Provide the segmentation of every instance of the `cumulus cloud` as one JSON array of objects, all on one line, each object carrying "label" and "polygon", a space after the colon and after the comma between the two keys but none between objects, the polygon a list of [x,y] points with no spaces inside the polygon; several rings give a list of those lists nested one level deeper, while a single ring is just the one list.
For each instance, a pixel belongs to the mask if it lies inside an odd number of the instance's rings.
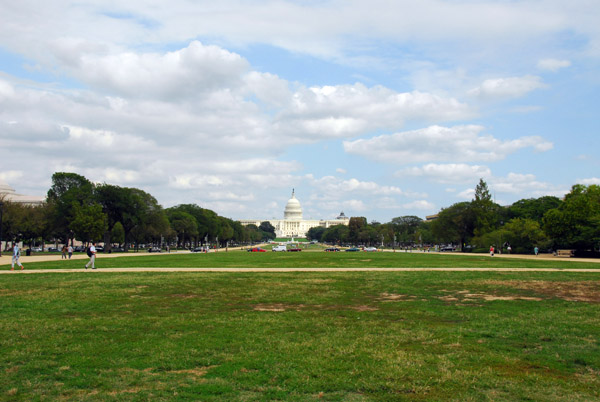
[{"label": "cumulus cloud", "polygon": [[546,88],[546,84],[543,83],[541,78],[537,76],[527,75],[528,76],[518,77],[498,78],[485,80],[480,86],[472,89],[468,93],[472,96],[486,100],[506,99],[519,98],[537,89]]},{"label": "cumulus cloud", "polygon": [[492,176],[491,170],[486,166],[462,164],[435,164],[431,163],[418,167],[412,167],[401,170],[395,173],[395,177],[418,177],[441,183],[459,183],[472,180],[478,178],[486,178]]},{"label": "cumulus cloud", "polygon": [[432,126],[423,129],[373,137],[369,139],[361,139],[353,141],[345,141],[343,145],[346,152],[373,160],[396,164],[405,164],[436,161],[449,162],[470,162],[481,161],[490,162],[504,159],[510,154],[525,148],[532,148],[537,152],[543,152],[552,148],[553,144],[538,136],[521,137],[517,139],[504,141],[482,133],[485,127],[474,125],[452,127]]},{"label": "cumulus cloud", "polygon": [[591,177],[593,178],[579,179],[576,182],[580,184],[587,185],[600,185],[600,178],[595,177]]},{"label": "cumulus cloud", "polygon": [[370,130],[402,126],[405,121],[447,121],[463,119],[474,115],[469,107],[453,98],[445,98],[437,95],[415,91],[413,92],[399,93],[381,86],[367,87],[359,82],[352,85],[345,85],[302,88],[295,92],[289,109],[282,111],[278,117],[278,128],[284,130],[299,130],[306,137],[319,137],[348,138]]},{"label": "cumulus cloud", "polygon": [[565,60],[555,59],[550,58],[548,59],[543,59],[538,61],[537,65],[538,69],[548,71],[555,72],[561,69],[566,68],[571,66],[571,62],[569,60]]}]

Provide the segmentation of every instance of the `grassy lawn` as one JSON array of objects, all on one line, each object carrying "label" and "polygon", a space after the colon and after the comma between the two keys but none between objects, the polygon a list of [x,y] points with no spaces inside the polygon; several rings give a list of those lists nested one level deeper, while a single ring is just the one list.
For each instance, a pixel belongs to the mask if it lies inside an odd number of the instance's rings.
[{"label": "grassy lawn", "polygon": [[[198,253],[146,254],[134,257],[103,258],[103,254],[99,254],[96,260],[96,266],[100,268],[161,267],[197,267],[226,268],[271,267],[275,268],[298,267],[312,268],[317,267],[346,268],[375,267],[379,268],[404,267],[426,268],[459,267],[536,268],[600,268],[600,264],[591,262],[580,262],[557,258],[552,260],[490,257],[486,255],[471,255],[428,253],[418,252],[410,253],[370,252],[340,252],[336,253],[316,252],[279,252],[251,253],[243,251],[221,251],[217,253]],[[58,255],[55,261],[36,262],[27,262],[27,256],[20,259],[27,269],[83,268],[87,260],[61,260]],[[10,269],[10,264],[0,265],[0,270]]]},{"label": "grassy lawn", "polygon": [[[140,272],[136,273],[0,275],[0,400],[122,400],[284,401],[505,400],[600,401],[600,278],[594,273],[540,272],[435,272],[229,273]],[[310,262],[322,266],[325,258],[355,267],[363,258],[362,266],[399,264],[460,266],[479,257],[384,254],[314,254],[316,259],[293,253],[229,253],[201,255],[155,256],[98,260],[98,266],[130,264],[172,266],[207,264],[235,266]],[[487,264],[508,264],[510,260],[486,258]]]}]

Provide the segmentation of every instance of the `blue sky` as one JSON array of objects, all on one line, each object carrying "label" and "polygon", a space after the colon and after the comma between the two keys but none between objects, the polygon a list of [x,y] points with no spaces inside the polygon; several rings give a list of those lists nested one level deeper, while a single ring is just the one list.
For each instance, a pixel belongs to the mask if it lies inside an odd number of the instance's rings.
[{"label": "blue sky", "polygon": [[50,4],[32,2],[0,3],[0,179],[24,194],[44,195],[51,184],[51,173],[58,171],[78,172],[93,181],[140,188],[155,196],[164,207],[192,202],[234,219],[280,218],[293,187],[307,218],[326,219],[344,213],[384,222],[403,215],[428,216],[459,201],[470,200],[479,178],[485,179],[497,202],[506,205],[523,198],[565,194],[573,184],[600,184],[597,119],[600,96],[600,3],[584,0],[464,1],[434,0],[389,2],[383,0],[281,1],[137,1],[57,1]]}]

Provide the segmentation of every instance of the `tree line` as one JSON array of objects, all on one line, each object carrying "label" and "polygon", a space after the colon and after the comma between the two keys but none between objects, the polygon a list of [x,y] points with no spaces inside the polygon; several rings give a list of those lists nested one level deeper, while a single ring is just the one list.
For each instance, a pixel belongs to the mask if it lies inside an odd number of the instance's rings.
[{"label": "tree line", "polygon": [[[259,242],[275,238],[275,229],[267,220],[260,224],[244,226],[239,222],[220,216],[213,211],[194,204],[183,204],[163,209],[154,197],[143,190],[107,184],[94,184],[84,177],[74,173],[57,172],[53,174],[51,187],[47,194],[47,202],[39,206],[27,206],[5,201],[3,209],[3,239],[23,241],[29,245],[38,240],[51,240],[65,244],[76,239],[81,242],[100,241],[106,245],[117,244],[126,248],[142,244],[170,244],[179,247],[196,247],[201,244],[219,244]],[[574,185],[569,193],[562,199],[552,196],[520,200],[509,206],[500,206],[493,201],[486,182],[481,179],[475,189],[475,195],[471,201],[459,202],[441,210],[436,219],[430,222],[415,216],[402,216],[394,218],[388,223],[368,222],[365,217],[351,217],[348,225],[338,225],[327,228],[315,227],[308,231],[307,238],[332,244],[351,245],[380,245],[404,247],[440,244],[455,246],[463,251],[486,251],[491,245],[500,250],[510,248],[517,253],[531,253],[535,246],[541,250],[574,249],[580,254],[597,252],[600,247],[600,185]]]},{"label": "tree line", "polygon": [[562,199],[552,196],[545,196],[538,198],[521,199],[509,206],[501,206],[493,201],[486,182],[481,178],[475,189],[474,200],[463,202],[459,202],[441,210],[436,219],[429,222],[415,216],[404,216],[393,218],[389,223],[381,224],[377,222],[368,223],[365,217],[352,217],[348,226],[339,225],[328,228],[312,228],[308,233],[309,239],[336,244],[348,244],[381,245],[404,247],[440,244],[452,246],[463,251],[487,251],[491,245],[498,250],[508,251],[509,246],[514,253],[532,253],[535,246],[541,251],[548,251],[560,249],[573,249],[580,255],[590,255],[600,251],[600,185],[574,185],[569,193]]},{"label": "tree line", "polygon": [[30,246],[38,241],[53,241],[64,244],[77,240],[83,243],[94,241],[103,243],[109,247],[114,244],[128,248],[143,244],[151,244],[158,245],[169,244],[179,247],[196,247],[206,243],[225,245],[231,242],[241,243],[254,242],[276,237],[272,225],[250,226],[244,227],[239,222],[220,216],[213,211],[194,204],[183,204],[164,209],[153,196],[142,190],[135,188],[122,187],[110,184],[94,184],[85,177],[75,173],[57,172],[52,175],[52,184],[47,194],[46,203],[38,206],[30,206],[4,201],[2,227],[4,235],[3,240],[11,240],[22,241]]}]

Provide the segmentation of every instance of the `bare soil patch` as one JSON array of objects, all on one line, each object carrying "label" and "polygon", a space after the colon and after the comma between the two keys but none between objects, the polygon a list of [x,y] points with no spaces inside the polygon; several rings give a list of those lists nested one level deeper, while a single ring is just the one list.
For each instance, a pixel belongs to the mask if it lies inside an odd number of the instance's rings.
[{"label": "bare soil patch", "polygon": [[511,280],[507,281],[491,280],[483,282],[496,286],[504,286],[520,290],[526,290],[550,298],[557,298],[569,301],[585,302],[592,303],[600,303],[600,281],[525,281]]}]

